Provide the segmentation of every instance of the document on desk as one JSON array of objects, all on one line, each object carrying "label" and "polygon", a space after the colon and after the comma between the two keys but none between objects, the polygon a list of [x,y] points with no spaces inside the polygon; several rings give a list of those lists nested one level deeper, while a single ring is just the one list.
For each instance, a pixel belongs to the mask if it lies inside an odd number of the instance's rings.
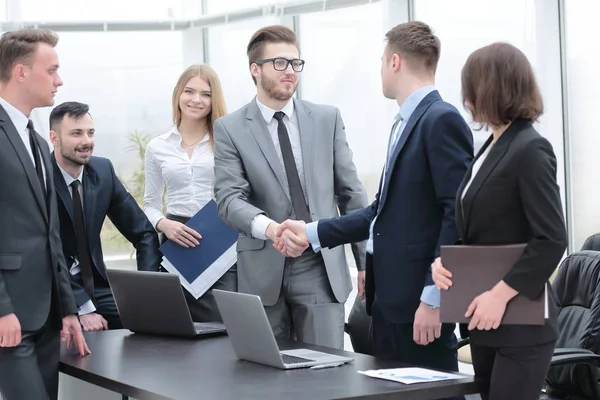
[{"label": "document on desk", "polygon": [[466,378],[468,376],[458,374],[442,372],[434,370],[419,368],[397,368],[393,369],[381,369],[377,370],[357,371],[360,373],[375,378],[393,381],[405,384],[423,383],[440,381]]},{"label": "document on desk", "polygon": [[197,299],[201,296],[226,272],[234,265],[237,260],[236,244],[239,233],[222,221],[218,215],[216,202],[212,199],[185,224],[200,233],[202,237],[198,246],[191,248],[185,248],[169,240],[165,241],[159,249],[163,255],[162,265],[168,272],[178,275],[183,287]]},{"label": "document on desk", "polygon": [[[441,258],[445,268],[452,273],[452,286],[447,290],[441,290],[440,297],[440,321],[446,323],[468,323],[469,319],[464,316],[473,299],[479,295],[493,288],[508,272],[519,259],[527,244],[515,244],[513,245],[481,246],[472,245],[441,246]],[[531,300],[520,294],[513,298],[508,304],[501,325],[507,325],[515,324],[522,325],[543,325],[548,317],[548,295],[547,286],[536,300]]]}]

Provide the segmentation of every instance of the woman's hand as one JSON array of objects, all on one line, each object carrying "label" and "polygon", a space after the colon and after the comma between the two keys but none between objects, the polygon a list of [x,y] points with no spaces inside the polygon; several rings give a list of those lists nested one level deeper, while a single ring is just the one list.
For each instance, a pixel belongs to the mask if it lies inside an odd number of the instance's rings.
[{"label": "woman's hand", "polygon": [[193,247],[199,245],[199,239],[203,238],[198,232],[182,223],[164,218],[157,223],[157,230],[165,234],[168,239],[186,248]]},{"label": "woman's hand", "polygon": [[502,321],[508,302],[519,293],[504,282],[500,281],[494,288],[476,297],[469,306],[465,315],[468,318],[472,317],[468,327],[469,330],[477,329],[484,330],[497,329]]},{"label": "woman's hand", "polygon": [[437,257],[434,262],[431,266],[432,270],[432,278],[436,286],[440,290],[445,290],[449,289],[452,285],[452,279],[451,281],[452,276],[451,272],[444,267],[441,261],[441,257]]}]

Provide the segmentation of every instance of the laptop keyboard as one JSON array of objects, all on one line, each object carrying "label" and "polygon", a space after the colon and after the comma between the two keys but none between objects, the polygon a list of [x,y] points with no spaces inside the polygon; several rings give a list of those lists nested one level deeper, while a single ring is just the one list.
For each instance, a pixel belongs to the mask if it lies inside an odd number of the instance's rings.
[{"label": "laptop keyboard", "polygon": [[209,330],[216,330],[223,329],[223,326],[221,325],[212,324],[208,323],[194,323],[194,327],[196,331],[197,332],[201,332]]},{"label": "laptop keyboard", "polygon": [[310,362],[314,362],[314,360],[293,356],[287,354],[281,353],[282,361],[283,359],[284,364],[293,364]]}]

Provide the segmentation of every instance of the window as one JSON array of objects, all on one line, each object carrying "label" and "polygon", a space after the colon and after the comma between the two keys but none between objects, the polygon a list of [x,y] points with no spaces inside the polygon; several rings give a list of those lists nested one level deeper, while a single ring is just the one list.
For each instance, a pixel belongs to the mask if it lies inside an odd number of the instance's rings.
[{"label": "window", "polygon": [[376,194],[386,154],[387,144],[394,117],[398,110],[398,105],[393,101],[385,99],[382,94],[380,77],[381,57],[385,46],[384,9],[385,5],[379,2],[367,5],[359,6],[319,13],[301,15],[299,28],[302,57],[307,61],[300,82],[300,97],[308,101],[333,105],[339,108],[344,122],[349,143],[360,178],[371,200]]},{"label": "window", "polygon": [[600,136],[598,132],[597,114],[600,109],[600,82],[598,78],[598,62],[597,51],[592,50],[597,46],[596,18],[600,13],[600,2],[587,0],[589,1],[565,2],[566,34],[567,86],[569,125],[571,193],[572,197],[571,203],[573,250],[578,251],[587,237],[600,231],[600,208],[599,204],[600,194],[600,167],[598,163],[598,149],[600,145]]},{"label": "window", "polygon": [[[136,132],[153,137],[167,131],[171,125],[171,95],[177,79],[183,70],[182,59],[181,32],[103,32],[99,33],[62,33],[57,48],[61,64],[60,73],[65,85],[58,89],[56,105],[66,101],[79,101],[89,104],[96,130],[94,155],[110,158],[118,174],[135,196],[143,186],[143,182],[133,181],[134,173],[141,170],[143,160],[136,151],[131,135]],[[128,257],[131,245],[122,239],[111,239],[120,235],[109,227],[103,230],[103,245],[105,257],[120,254]],[[33,119],[38,131],[46,138],[49,130],[48,119],[51,107],[36,110]],[[138,194],[137,201],[142,201]]]}]

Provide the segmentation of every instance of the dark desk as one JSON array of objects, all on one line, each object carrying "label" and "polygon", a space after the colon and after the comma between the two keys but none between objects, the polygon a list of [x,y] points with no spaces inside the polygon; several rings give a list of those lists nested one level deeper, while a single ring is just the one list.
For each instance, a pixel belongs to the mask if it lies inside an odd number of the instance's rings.
[{"label": "dark desk", "polygon": [[[115,392],[141,400],[152,399],[237,399],[251,400],[284,399],[401,399],[406,400],[431,399],[476,393],[485,385],[471,377],[463,380],[428,384],[406,385],[372,378],[356,373],[360,370],[398,367],[391,364],[378,361],[369,356],[305,345],[301,346],[353,357],[355,362],[341,367],[318,370],[302,369],[286,371],[253,363],[237,360],[227,336],[194,340],[184,340],[131,334],[127,329],[114,331],[92,332],[84,334],[93,355],[82,358],[70,351],[62,350],[60,371],[68,375]],[[293,342],[280,342],[281,349],[299,347]]]}]

